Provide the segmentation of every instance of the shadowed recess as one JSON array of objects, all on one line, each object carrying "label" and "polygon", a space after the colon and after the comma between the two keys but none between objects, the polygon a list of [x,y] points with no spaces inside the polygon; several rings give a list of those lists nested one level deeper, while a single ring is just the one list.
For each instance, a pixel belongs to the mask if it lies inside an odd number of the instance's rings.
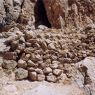
[{"label": "shadowed recess", "polygon": [[43,0],[37,0],[36,4],[35,5],[34,12],[35,10],[35,26],[38,27],[40,25],[44,25],[50,28],[51,28],[51,25],[49,21],[48,20],[45,8],[43,2]]}]

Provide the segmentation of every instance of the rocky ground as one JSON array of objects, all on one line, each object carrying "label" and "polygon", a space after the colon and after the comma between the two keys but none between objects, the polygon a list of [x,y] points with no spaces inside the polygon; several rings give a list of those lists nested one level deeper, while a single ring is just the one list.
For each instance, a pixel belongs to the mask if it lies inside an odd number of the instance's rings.
[{"label": "rocky ground", "polygon": [[[58,93],[57,95],[72,95],[83,95],[91,95],[89,94],[94,95],[94,83],[95,79],[94,77],[95,49],[95,28],[91,26],[89,26],[84,29],[80,31],[74,29],[70,30],[66,28],[66,29],[63,30],[59,29],[50,29],[40,25],[40,29],[38,29],[34,30],[30,28],[26,28],[25,30],[21,31],[19,28],[15,27],[11,28],[8,32],[2,32],[0,35],[0,40],[1,44],[0,53],[1,77],[1,93],[0,95],[5,95],[8,91],[9,95],[14,92],[14,95],[24,95],[29,95],[33,93],[36,93],[32,95],[39,95],[40,92],[41,94],[42,95],[46,95],[47,92],[50,91],[50,95],[55,95],[53,94]],[[61,85],[59,90],[57,90],[59,92],[56,92],[57,87],[57,85]],[[53,88],[54,92],[49,90],[49,85],[52,89]],[[73,87],[77,89],[73,93]],[[45,92],[41,91],[41,88],[46,90]],[[13,91],[9,89],[12,85]],[[21,86],[19,85],[27,85],[27,87]],[[67,92],[64,94],[62,93],[65,91]],[[4,85],[2,81],[2,80],[4,80]],[[56,86],[56,88],[55,88],[52,86]],[[19,91],[19,87],[21,87],[20,89]],[[22,89],[26,89],[25,91]],[[3,72],[2,70],[3,67]],[[35,81],[34,83],[32,82]],[[46,81],[48,82],[43,82]],[[49,82],[51,83],[46,83]],[[37,90],[38,92],[35,91]]]},{"label": "rocky ground", "polygon": [[95,22],[95,0],[42,0],[0,0],[0,95],[95,95]]}]

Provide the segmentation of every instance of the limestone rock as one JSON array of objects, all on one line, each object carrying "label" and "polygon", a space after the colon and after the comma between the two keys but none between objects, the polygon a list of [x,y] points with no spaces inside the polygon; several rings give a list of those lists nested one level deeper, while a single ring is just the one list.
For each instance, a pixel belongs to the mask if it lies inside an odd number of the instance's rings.
[{"label": "limestone rock", "polygon": [[17,64],[17,62],[13,60],[4,60],[3,65],[2,63],[3,68],[10,70],[12,70],[16,68]]},{"label": "limestone rock", "polygon": [[37,77],[38,77],[36,72],[29,72],[29,79],[32,81],[37,81]]},{"label": "limestone rock", "polygon": [[44,81],[45,79],[45,75],[39,74],[38,75],[38,81]]},{"label": "limestone rock", "polygon": [[43,0],[46,10],[49,21],[51,23],[52,27],[58,28],[62,28],[66,26],[69,27],[67,26],[71,27],[74,26],[78,28],[81,27],[83,27],[88,24],[94,23],[95,15],[94,10],[95,12],[95,1],[93,0],[89,0],[91,1],[87,0],[86,1],[84,0],[81,1],[77,0],[60,0],[62,1],[58,0]]},{"label": "limestone rock", "polygon": [[43,72],[46,74],[52,73],[52,69],[49,67],[45,67],[47,68],[44,68]]},{"label": "limestone rock", "polygon": [[52,82],[56,82],[57,79],[56,78],[54,75],[49,75],[45,78],[47,78],[47,81]]},{"label": "limestone rock", "polygon": [[61,75],[62,71],[63,70],[58,69],[54,69],[53,72],[53,74],[57,76]]},{"label": "limestone rock", "polygon": [[24,79],[28,77],[28,71],[22,68],[18,68],[15,72],[15,76],[16,80],[20,80]]},{"label": "limestone rock", "polygon": [[17,62],[19,63],[16,65],[20,68],[26,68],[27,66],[27,65],[26,61],[25,61],[21,59]]},{"label": "limestone rock", "polygon": [[29,24],[30,21],[30,26],[32,23],[32,26],[35,21],[34,16],[34,8],[35,2],[31,2],[31,0],[24,0],[24,1],[21,11],[19,19],[19,22],[23,24]]},{"label": "limestone rock", "polygon": [[56,49],[54,43],[50,43],[48,46],[48,49],[53,50],[55,50]]},{"label": "limestone rock", "polygon": [[2,66],[3,62],[3,58],[1,56],[0,58],[0,68]]}]

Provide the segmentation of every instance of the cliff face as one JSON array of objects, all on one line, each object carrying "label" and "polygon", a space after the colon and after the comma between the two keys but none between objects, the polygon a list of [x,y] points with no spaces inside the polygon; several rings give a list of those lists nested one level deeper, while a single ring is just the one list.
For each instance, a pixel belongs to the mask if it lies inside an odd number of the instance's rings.
[{"label": "cliff face", "polygon": [[74,26],[78,28],[80,27],[84,27],[88,24],[90,24],[94,22],[95,20],[95,0],[43,0],[44,2],[44,4],[46,8],[48,18],[52,26],[58,28],[66,26]]},{"label": "cliff face", "polygon": [[27,25],[27,24],[31,26],[36,26],[36,27],[40,25],[44,25],[48,27],[60,28],[69,27],[75,27],[77,28],[84,27],[89,24],[91,24],[95,22],[95,0],[0,0],[0,25],[1,27],[6,25],[10,25],[13,21],[14,22]]},{"label": "cliff face", "polygon": [[5,25],[10,25],[14,22],[15,23],[20,22],[18,23],[29,24],[30,21],[31,25],[34,21],[34,17],[33,19],[34,13],[34,2],[33,2],[29,0],[0,0],[0,27],[7,26]]}]

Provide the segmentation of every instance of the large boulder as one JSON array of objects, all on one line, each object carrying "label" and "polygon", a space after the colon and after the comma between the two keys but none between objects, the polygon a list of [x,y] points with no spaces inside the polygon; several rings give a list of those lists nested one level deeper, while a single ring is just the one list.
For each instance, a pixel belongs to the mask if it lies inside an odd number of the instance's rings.
[{"label": "large boulder", "polygon": [[91,95],[89,94],[94,95],[95,93],[95,84],[94,86],[95,82],[95,57],[88,57],[83,60],[77,63],[76,66],[78,71],[77,72],[73,77],[74,77],[74,81],[78,84],[79,87],[83,87],[85,91],[87,94],[87,95]]},{"label": "large boulder", "polygon": [[51,23],[52,27],[59,28],[64,28],[62,27],[67,26],[71,27],[74,26],[78,28],[86,26],[86,25],[94,22],[95,20],[95,0],[43,0],[44,2],[44,3],[46,10],[49,21]]}]

